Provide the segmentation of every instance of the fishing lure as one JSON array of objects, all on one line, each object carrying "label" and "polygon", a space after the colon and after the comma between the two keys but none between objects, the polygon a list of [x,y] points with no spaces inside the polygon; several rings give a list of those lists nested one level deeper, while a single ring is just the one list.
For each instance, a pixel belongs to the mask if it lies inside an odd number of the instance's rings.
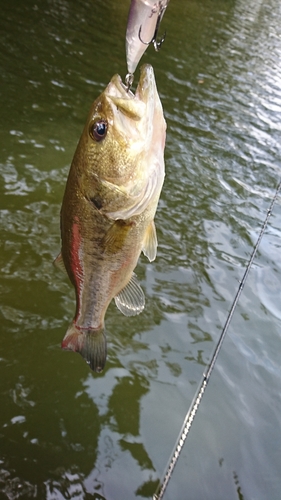
[{"label": "fishing lure", "polygon": [[162,19],[168,4],[170,0],[131,0],[126,33],[126,53],[128,73],[126,80],[128,85],[132,85],[133,74],[142,56],[149,45],[153,44],[155,50],[158,51],[165,39],[165,34],[158,40],[157,38],[160,25]]}]

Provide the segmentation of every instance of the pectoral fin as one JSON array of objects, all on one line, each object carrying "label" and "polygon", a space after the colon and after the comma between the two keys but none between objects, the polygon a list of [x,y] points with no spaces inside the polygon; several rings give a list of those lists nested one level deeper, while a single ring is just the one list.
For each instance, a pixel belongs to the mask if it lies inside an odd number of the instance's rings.
[{"label": "pectoral fin", "polygon": [[144,254],[149,260],[150,262],[154,260],[155,260],[157,252],[157,238],[155,225],[153,220],[148,227],[145,234],[142,250]]},{"label": "pectoral fin", "polygon": [[103,244],[104,248],[107,253],[116,253],[121,250],[124,244],[126,238],[131,229],[134,224],[133,222],[128,222],[121,220],[116,220],[110,228],[107,233],[103,239]]},{"label": "pectoral fin", "polygon": [[135,276],[134,272],[129,282],[119,293],[115,298],[116,305],[121,312],[126,316],[133,316],[141,313],[144,308],[145,304],[145,297],[143,291],[138,283],[136,275]]}]

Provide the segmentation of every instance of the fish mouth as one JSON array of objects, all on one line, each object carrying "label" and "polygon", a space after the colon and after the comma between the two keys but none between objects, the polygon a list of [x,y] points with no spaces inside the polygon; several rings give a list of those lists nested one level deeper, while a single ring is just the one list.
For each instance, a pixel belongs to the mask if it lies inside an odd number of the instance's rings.
[{"label": "fish mouth", "polygon": [[136,89],[135,94],[130,90],[126,86],[119,75],[114,75],[107,87],[105,94],[109,103],[110,103],[115,117],[116,115],[116,111],[122,112],[125,116],[137,121],[142,119],[147,114],[148,110],[153,111],[155,105],[158,101],[160,102],[157,90],[153,69],[151,65],[147,64],[140,67],[140,77],[138,85]]}]

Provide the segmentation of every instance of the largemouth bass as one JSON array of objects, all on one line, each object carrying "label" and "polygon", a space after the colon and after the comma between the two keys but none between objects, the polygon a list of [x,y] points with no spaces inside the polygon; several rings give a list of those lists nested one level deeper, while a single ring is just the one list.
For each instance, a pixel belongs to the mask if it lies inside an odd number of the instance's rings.
[{"label": "largemouth bass", "polygon": [[79,352],[94,371],[101,372],[105,365],[107,350],[104,317],[109,304],[113,298],[121,312],[128,316],[138,314],[144,309],[145,299],[134,272],[141,250],[151,262],[156,258],[157,242],[154,218],[164,178],[164,153],[166,125],[152,67],[146,64],[141,69],[140,79],[135,94],[128,90],[118,75],[114,76],[104,91],[92,105],[72,162],[64,194],[61,211],[61,252],[55,262],[59,267],[64,266],[76,292],[76,311],[75,316],[62,342],[62,348]]}]

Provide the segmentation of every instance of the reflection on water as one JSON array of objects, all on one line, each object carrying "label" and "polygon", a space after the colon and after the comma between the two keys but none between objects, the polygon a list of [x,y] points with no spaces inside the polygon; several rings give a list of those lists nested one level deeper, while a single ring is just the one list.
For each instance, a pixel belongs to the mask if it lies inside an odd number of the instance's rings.
[{"label": "reflection on water", "polygon": [[[165,184],[156,219],[159,247],[157,260],[151,264],[141,257],[137,272],[146,295],[146,310],[137,318],[124,318],[112,304],[106,318],[109,335],[109,354],[106,369],[100,377],[92,374],[77,355],[61,351],[60,344],[73,310],[74,294],[66,278],[53,268],[52,261],[59,251],[59,211],[69,166],[90,105],[116,71],[125,77],[125,32],[129,2],[53,0],[28,0],[23,3],[4,0],[0,23],[1,109],[0,146],[1,308],[0,385],[0,494],[3,498],[98,499],[151,498],[168,460],[185,415],[222,328],[280,175],[280,67],[281,49],[280,6],[278,0],[216,1],[206,0],[183,2],[172,0],[165,16],[166,42],[158,55],[149,49],[143,60],[153,64],[168,125]],[[278,201],[246,284],[203,401],[164,498],[216,499],[280,499],[280,378],[280,205]]]}]

